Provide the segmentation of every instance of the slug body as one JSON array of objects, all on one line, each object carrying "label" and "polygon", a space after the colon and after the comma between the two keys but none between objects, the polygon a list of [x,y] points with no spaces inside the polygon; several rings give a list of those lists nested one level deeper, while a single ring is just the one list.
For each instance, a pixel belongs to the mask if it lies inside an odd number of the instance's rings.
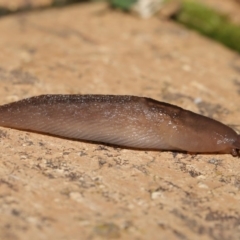
[{"label": "slug body", "polygon": [[240,144],[240,137],[234,130],[223,124],[217,121],[181,108],[179,107],[147,98],[131,96],[99,95],[42,95],[0,106],[0,126],[40,132],[75,139],[93,141],[140,149],[171,150],[192,152],[195,153],[211,153],[216,152],[227,153],[231,153],[235,156],[239,154]]}]

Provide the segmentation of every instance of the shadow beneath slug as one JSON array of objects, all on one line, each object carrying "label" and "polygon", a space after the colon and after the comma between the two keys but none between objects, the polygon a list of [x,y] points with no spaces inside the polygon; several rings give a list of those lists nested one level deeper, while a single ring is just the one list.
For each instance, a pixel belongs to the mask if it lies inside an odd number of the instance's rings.
[{"label": "shadow beneath slug", "polygon": [[[223,153],[219,152],[213,153],[198,153],[190,152],[182,150],[165,150],[150,148],[137,148],[112,144],[107,143],[99,141],[94,141],[70,138],[52,134],[39,132],[30,130],[26,130],[15,128],[11,128],[0,126],[1,128],[17,130],[23,132],[34,133],[42,135],[54,137],[62,139],[71,140],[71,141],[87,143],[94,144],[102,144],[100,145],[111,147],[118,150],[123,150],[125,149],[137,151],[144,151],[163,152],[172,152],[174,158],[176,158],[178,154],[187,154],[193,157],[193,158],[198,155],[208,155],[225,154],[229,154],[227,153]],[[240,157],[240,150],[235,150],[237,151],[237,155],[233,155],[233,157]],[[107,150],[107,149],[103,147],[98,150]]]}]

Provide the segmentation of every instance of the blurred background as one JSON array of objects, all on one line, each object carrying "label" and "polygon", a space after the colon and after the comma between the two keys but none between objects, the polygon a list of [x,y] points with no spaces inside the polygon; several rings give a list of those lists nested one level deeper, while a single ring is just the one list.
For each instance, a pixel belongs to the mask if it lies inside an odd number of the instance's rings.
[{"label": "blurred background", "polygon": [[14,0],[10,1],[6,0],[0,0],[0,16],[27,11],[32,11],[41,10],[54,7],[66,7],[67,5],[78,4],[86,2],[106,2],[112,10],[119,10],[137,15],[142,18],[149,18],[155,16],[165,19],[169,18],[197,31],[213,39],[222,43],[226,46],[239,52],[240,52],[240,0],[220,0],[222,1],[214,0]]}]

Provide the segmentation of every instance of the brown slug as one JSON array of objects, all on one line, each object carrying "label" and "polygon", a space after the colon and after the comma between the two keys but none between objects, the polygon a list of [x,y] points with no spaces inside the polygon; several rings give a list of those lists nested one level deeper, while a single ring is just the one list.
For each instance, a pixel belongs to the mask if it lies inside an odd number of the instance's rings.
[{"label": "brown slug", "polygon": [[143,97],[110,95],[41,95],[0,106],[0,126],[44,133],[75,139],[93,141],[140,149],[166,150],[185,151],[195,153],[230,153],[234,156],[239,155],[240,145],[240,136],[231,128],[217,121],[170,104]]}]

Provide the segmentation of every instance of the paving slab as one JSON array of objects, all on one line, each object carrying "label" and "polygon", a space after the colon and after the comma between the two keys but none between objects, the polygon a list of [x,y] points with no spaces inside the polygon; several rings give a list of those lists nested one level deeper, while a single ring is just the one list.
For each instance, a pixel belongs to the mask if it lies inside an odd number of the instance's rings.
[{"label": "paving slab", "polygon": [[[208,155],[153,151],[145,151],[126,149],[100,144],[68,140],[50,136],[4,128],[0,128],[0,240],[54,239],[63,240],[92,239],[186,239],[227,240],[240,238],[240,160],[229,155],[212,154]],[[239,131],[240,107],[240,58],[238,54],[171,21],[161,21],[156,18],[144,20],[119,12],[110,11],[105,4],[80,4],[61,9],[52,9],[36,12],[8,16],[0,19],[0,104],[6,103],[39,94],[125,94],[149,97],[174,104],[219,120]]]}]

